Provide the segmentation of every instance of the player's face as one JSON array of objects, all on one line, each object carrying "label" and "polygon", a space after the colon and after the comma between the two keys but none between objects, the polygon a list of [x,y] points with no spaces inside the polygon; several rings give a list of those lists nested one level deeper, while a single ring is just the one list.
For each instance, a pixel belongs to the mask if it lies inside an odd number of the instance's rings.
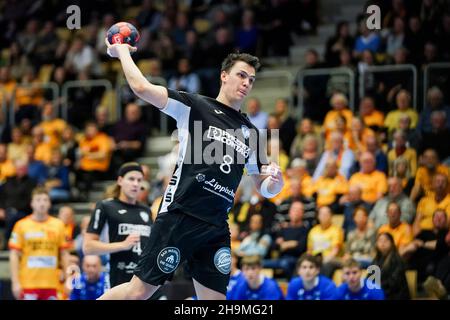
[{"label": "player's face", "polygon": [[249,283],[254,284],[258,282],[261,268],[259,266],[255,265],[250,266],[248,265],[244,265],[242,268],[242,270],[246,279]]},{"label": "player's face", "polygon": [[361,271],[356,267],[353,267],[349,268],[344,268],[343,272],[343,276],[345,281],[349,286],[351,288],[358,288],[360,284],[361,275]]},{"label": "player's face", "polygon": [[48,195],[46,194],[36,194],[38,195],[34,195],[31,202],[31,206],[34,212],[39,214],[43,214],[48,213],[49,210],[51,205],[50,199]]},{"label": "player's face", "polygon": [[233,66],[228,73],[224,71],[222,72],[221,77],[223,89],[230,102],[241,101],[248,95],[252,88],[255,80],[255,69],[248,64],[242,61],[237,61]]},{"label": "player's face", "polygon": [[308,261],[303,261],[300,266],[299,270],[299,274],[303,281],[311,281],[319,274],[319,270],[312,262]]},{"label": "player's face", "polygon": [[121,191],[127,198],[132,199],[137,199],[143,179],[143,176],[141,172],[137,171],[131,171],[127,173],[126,173],[124,177],[119,177],[118,183],[121,188]]}]

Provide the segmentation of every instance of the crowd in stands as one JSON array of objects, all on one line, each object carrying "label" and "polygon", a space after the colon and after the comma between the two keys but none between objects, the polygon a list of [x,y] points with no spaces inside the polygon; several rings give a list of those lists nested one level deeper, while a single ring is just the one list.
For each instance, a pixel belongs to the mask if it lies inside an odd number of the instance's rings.
[{"label": "crowd in stands", "polygon": [[[279,162],[286,184],[282,192],[273,199],[266,199],[255,192],[244,179],[239,189],[229,218],[232,241],[233,263],[228,299],[407,299],[411,297],[406,278],[406,270],[416,270],[418,284],[432,296],[442,298],[450,292],[450,108],[450,80],[436,79],[426,91],[426,104],[414,106],[411,77],[408,73],[374,75],[365,72],[365,95],[358,100],[355,110],[350,109],[348,79],[335,75],[312,78],[295,87],[305,95],[303,114],[300,120],[293,116],[297,98],[279,97],[270,113],[263,112],[258,98],[247,99],[245,111],[258,129],[279,129],[279,139],[272,137],[268,145],[279,146],[279,154],[269,154],[270,158]],[[261,56],[287,56],[293,35],[316,35],[319,23],[318,0],[234,1],[230,0],[186,1],[129,0],[125,1],[93,1],[82,12],[83,28],[78,32],[65,30],[65,1],[49,9],[43,5],[29,6],[34,1],[4,2],[0,25],[4,31],[0,36],[0,104],[13,105],[12,112],[0,113],[0,224],[5,230],[4,247],[15,223],[30,213],[31,192],[38,185],[46,188],[53,203],[87,200],[94,181],[111,178],[122,163],[136,159],[144,154],[150,127],[160,117],[149,108],[141,109],[142,105],[126,87],[122,89],[119,103],[125,111],[118,121],[111,122],[113,108],[107,104],[104,90],[94,87],[78,87],[69,91],[68,100],[39,85],[50,80],[60,87],[69,80],[108,79],[116,83],[117,73],[113,61],[105,55],[104,34],[112,24],[125,19],[138,27],[142,37],[133,58],[144,68],[146,76],[162,77],[170,88],[214,96],[218,92],[219,66],[226,54],[236,49]],[[312,48],[306,53],[304,70],[326,67],[347,67],[359,73],[371,65],[413,64],[421,73],[429,63],[450,60],[450,13],[443,0],[376,0],[365,3],[380,5],[382,14],[382,31],[369,30],[363,19],[359,19],[357,34],[351,35],[348,22],[337,23],[336,34],[324,44],[324,57]],[[87,216],[76,226],[73,209],[64,205],[59,211],[72,254],[72,265],[81,267],[69,293],[61,289],[61,298],[90,299],[103,293],[105,276],[99,266],[105,258],[83,257],[81,242],[89,221]],[[152,180],[148,167],[140,199],[152,208],[153,220],[176,161],[177,147],[160,162],[160,172]],[[381,269],[381,283],[361,281],[365,269],[374,265]],[[279,288],[280,278],[290,282],[286,288]],[[273,269],[274,280],[262,274]],[[67,106],[67,119],[62,119],[63,106]],[[340,273],[344,282],[336,287]]]}]

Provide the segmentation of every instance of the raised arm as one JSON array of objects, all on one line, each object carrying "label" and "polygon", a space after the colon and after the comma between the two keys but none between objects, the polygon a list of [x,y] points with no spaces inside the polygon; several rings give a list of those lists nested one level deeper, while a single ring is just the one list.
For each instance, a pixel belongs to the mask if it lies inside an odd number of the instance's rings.
[{"label": "raised arm", "polygon": [[131,58],[130,52],[134,52],[138,49],[127,44],[110,44],[107,38],[104,39],[107,46],[107,52],[109,56],[119,59],[121,63],[125,76],[130,87],[137,96],[160,109],[164,108],[166,106],[168,99],[168,93],[166,88],[162,86],[152,84],[147,80]]}]

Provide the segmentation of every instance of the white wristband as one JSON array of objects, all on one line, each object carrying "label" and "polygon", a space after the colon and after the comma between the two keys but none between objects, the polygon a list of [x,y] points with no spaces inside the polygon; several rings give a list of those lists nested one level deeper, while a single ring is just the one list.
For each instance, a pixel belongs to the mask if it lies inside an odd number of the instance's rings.
[{"label": "white wristband", "polygon": [[269,192],[268,187],[270,181],[270,177],[266,177],[261,184],[260,191],[261,195],[265,197],[266,198],[271,198],[275,197],[278,193],[273,193]]}]

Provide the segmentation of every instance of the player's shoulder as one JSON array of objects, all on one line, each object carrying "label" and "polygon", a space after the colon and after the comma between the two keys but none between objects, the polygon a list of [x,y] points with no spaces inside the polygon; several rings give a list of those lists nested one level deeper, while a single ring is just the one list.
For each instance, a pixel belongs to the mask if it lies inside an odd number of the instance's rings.
[{"label": "player's shoulder", "polygon": [[336,286],[333,281],[329,278],[325,276],[321,275],[319,275],[319,283],[323,285],[325,287],[331,286],[335,288]]},{"label": "player's shoulder", "polygon": [[170,89],[167,89],[168,93],[168,98],[182,103],[187,105],[191,105],[195,102],[205,99],[206,97],[196,93],[192,93]]},{"label": "player's shoulder", "polygon": [[298,286],[296,285],[300,286],[302,285],[302,281],[301,277],[297,276],[295,277],[294,277],[290,280],[289,285],[292,286]]},{"label": "player's shoulder", "polygon": [[108,199],[104,199],[97,202],[96,205],[97,207],[101,207],[105,208],[110,207],[114,207],[118,205],[118,203],[117,199],[113,198],[106,198]]},{"label": "player's shoulder", "polygon": [[19,229],[25,228],[30,225],[31,225],[33,221],[32,220],[29,215],[17,221],[14,226],[14,229],[18,230]]},{"label": "player's shoulder", "polygon": [[46,222],[47,224],[51,224],[59,227],[63,227],[64,229],[64,222],[60,219],[56,217],[50,216],[49,216],[48,220]]},{"label": "player's shoulder", "polygon": [[148,213],[152,212],[151,211],[150,207],[142,203],[139,203],[139,202],[135,204],[136,209],[141,210],[139,211],[144,211]]}]

